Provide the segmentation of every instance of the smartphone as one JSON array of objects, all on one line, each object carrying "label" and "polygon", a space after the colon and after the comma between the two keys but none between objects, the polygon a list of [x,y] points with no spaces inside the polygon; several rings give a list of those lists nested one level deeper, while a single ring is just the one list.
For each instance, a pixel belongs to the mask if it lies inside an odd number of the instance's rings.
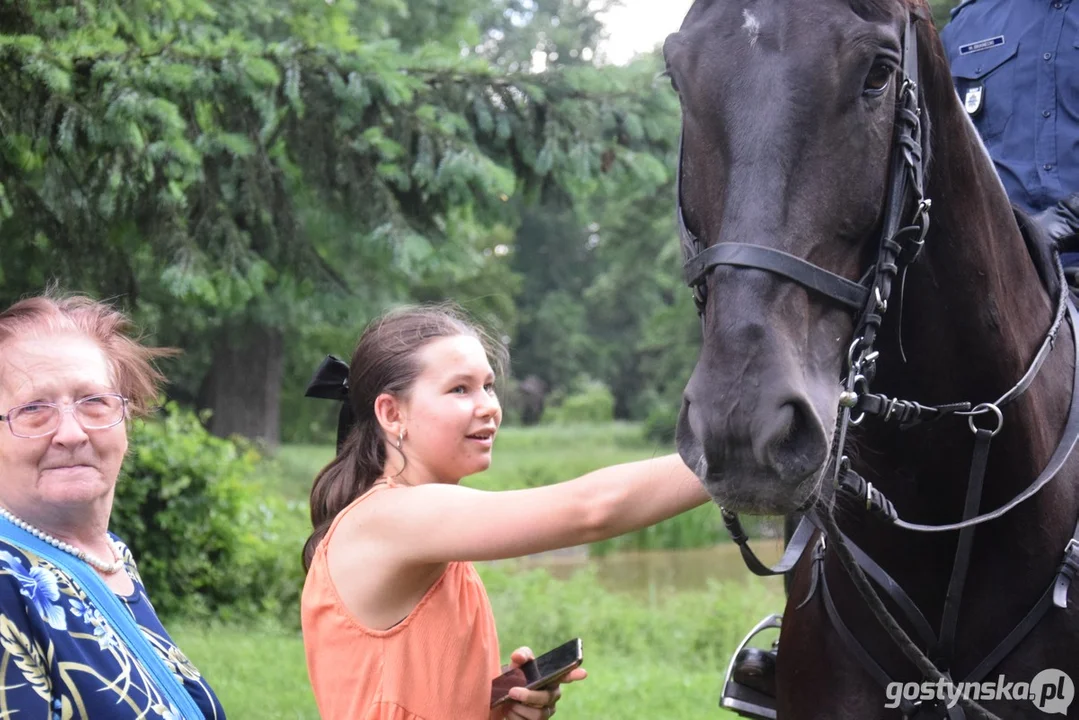
[{"label": "smartphone", "polygon": [[492,693],[491,708],[496,707],[510,700],[509,693],[510,689],[516,687],[525,687],[531,690],[541,690],[557,683],[567,674],[583,663],[583,646],[580,638],[576,638],[503,674],[492,682]]}]

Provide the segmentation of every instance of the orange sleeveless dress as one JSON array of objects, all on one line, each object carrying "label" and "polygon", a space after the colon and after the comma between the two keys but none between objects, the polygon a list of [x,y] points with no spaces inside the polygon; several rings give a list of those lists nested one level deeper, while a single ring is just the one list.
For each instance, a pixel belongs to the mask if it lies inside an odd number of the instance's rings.
[{"label": "orange sleeveless dress", "polygon": [[301,604],[302,627],[309,676],[322,720],[488,720],[492,680],[500,673],[498,640],[493,614],[483,584],[471,563],[452,561],[404,621],[384,632],[366,628],[353,616],[342,601],[330,577],[327,555],[328,543],[342,517],[375,492],[385,492],[395,486],[391,483],[377,486],[342,510],[317,548],[304,585]]}]

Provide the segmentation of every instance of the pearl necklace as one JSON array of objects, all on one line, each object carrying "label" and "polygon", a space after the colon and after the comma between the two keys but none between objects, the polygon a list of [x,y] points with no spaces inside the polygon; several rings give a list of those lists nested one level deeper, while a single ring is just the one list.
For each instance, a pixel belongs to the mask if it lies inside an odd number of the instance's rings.
[{"label": "pearl necklace", "polygon": [[5,508],[0,505],[0,515],[7,519],[17,526],[41,540],[80,559],[106,575],[116,574],[124,566],[124,562],[114,542],[107,535],[106,538],[114,559],[112,563],[105,562],[86,552],[54,537],[19,518]]}]

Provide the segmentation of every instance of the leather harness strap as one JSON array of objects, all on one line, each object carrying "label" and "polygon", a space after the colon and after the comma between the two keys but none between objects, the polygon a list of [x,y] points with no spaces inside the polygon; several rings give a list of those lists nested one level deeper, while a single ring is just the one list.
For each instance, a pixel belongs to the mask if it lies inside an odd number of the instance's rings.
[{"label": "leather harness strap", "polygon": [[1054,581],[1027,615],[968,676],[968,680],[975,682],[980,681],[995,667],[1030,633],[1051,607],[1066,609],[1068,601],[1068,590],[1079,569],[1079,522],[1077,522],[1073,535],[1065,550],[1064,558]]},{"label": "leather harness strap", "polygon": [[[939,640],[932,654],[936,665],[946,672],[951,668],[959,610],[970,564],[976,526],[967,526],[961,530],[957,544],[953,566],[943,607]],[[982,495],[984,479],[993,432],[980,428],[976,431],[974,456],[970,471],[963,514],[963,519],[968,520],[978,513]]]},{"label": "leather harness strap", "polygon": [[741,525],[738,515],[722,508],[721,515],[729,535],[738,546],[747,568],[756,575],[763,577],[785,574],[797,564],[815,532],[814,526],[803,516],[789,542],[781,559],[774,565],[770,567],[761,562],[748,544],[749,537]]},{"label": "leather harness strap", "polygon": [[[963,586],[969,567],[975,525],[966,525],[961,531],[938,638],[921,612],[898,583],[844,533],[842,540],[863,570],[900,609],[924,644],[945,671],[952,661],[954,641]],[[1061,564],[1051,583],[1031,610],[1017,625],[961,682],[979,682],[1020,644],[1052,607],[1067,608],[1069,589],[1079,571],[1079,524],[1078,520],[1073,533],[1066,546]],[[809,592],[796,609],[806,606],[819,586],[827,614],[840,638],[878,683],[885,686],[893,680],[872,658],[843,621],[835,607],[823,572],[827,545],[822,534],[816,544]],[[750,570],[759,575],[781,574],[790,570],[804,552],[816,528],[823,529],[814,509],[803,516],[780,563],[771,568],[765,567],[749,547],[748,539],[735,514],[724,510],[723,518]],[[1065,429],[1047,467],[1031,487],[1043,487],[1042,476],[1055,477],[1060,468],[1079,437],[1079,316],[1070,301],[1068,305],[1076,360],[1073,372],[1072,400]],[[976,430],[975,450],[964,508],[964,521],[973,517],[979,506],[992,431]],[[848,467],[843,470],[845,494],[861,507],[876,491]],[[950,708],[917,705],[904,700],[900,707],[907,717],[941,717],[932,713],[944,713],[952,720],[965,716],[958,705]],[[883,496],[878,496],[878,507],[892,507]],[[853,492],[848,488],[862,488]]]},{"label": "leather harness strap", "polygon": [[719,243],[702,251],[685,263],[683,270],[686,283],[692,286],[698,284],[717,266],[727,265],[764,270],[783,276],[855,310],[860,310],[865,306],[869,291],[865,286],[824,270],[794,255],[770,247],[739,243]]},{"label": "leather harness strap", "polygon": [[[733,541],[737,544],[748,569],[755,574],[762,577],[780,575],[790,571],[799,560],[820,526],[812,514],[803,515],[781,560],[770,568],[762,563],[749,545],[748,538],[734,513],[723,511],[723,517]],[[885,590],[911,623],[922,641],[929,645],[936,643],[936,636],[927,620],[901,586],[859,547],[844,535],[844,539],[866,574]],[[796,609],[800,609],[812,598],[818,581],[816,575],[812,575],[810,588],[805,599]],[[822,560],[824,548],[823,536],[819,536],[814,551]]]},{"label": "leather harness strap", "polygon": [[[940,667],[946,672],[953,659],[954,643],[963,587],[969,568],[975,524],[962,525],[938,639],[921,612],[897,582],[848,537],[841,533],[841,540],[850,550],[858,565],[899,608]],[[1017,625],[961,682],[979,682],[1021,643],[1052,607],[1067,609],[1069,590],[1079,572],[1079,525],[1077,521],[1057,573],[1035,605]],[[796,609],[806,606],[819,587],[826,612],[834,628],[846,647],[882,687],[893,681],[856,638],[837,611],[824,572],[827,544],[822,534],[816,544],[809,592]],[[803,516],[780,562],[769,569],[753,552],[736,514],[723,510],[723,519],[750,570],[761,576],[782,574],[793,568],[821,524],[813,509]],[[1057,474],[1079,438],[1079,314],[1070,301],[1068,307],[1076,361],[1073,371],[1072,398],[1064,432],[1045,470],[1019,498],[1034,495],[1029,489],[1042,487]],[[979,508],[992,431],[980,428],[975,435],[975,448],[964,508],[964,521],[971,519]],[[843,467],[840,494],[862,506],[873,508],[878,516],[894,519],[897,513],[887,500],[848,467]],[[900,708],[906,717],[920,719],[947,717],[951,720],[961,720],[966,715],[958,704],[951,707],[917,704],[902,699]],[[1060,292],[1068,293],[1064,285]]]},{"label": "leather harness strap", "polygon": [[[974,668],[957,683],[976,683],[982,681],[1000,662],[1004,660],[1037,625],[1051,607],[1067,608],[1067,590],[1079,571],[1079,522],[1077,522],[1058,571],[1046,590],[1028,613],[1006,637]],[[855,655],[879,684],[885,686],[894,681],[872,658],[850,630],[835,608],[824,572],[826,543],[822,539],[818,544],[818,550],[813,563],[810,593],[799,607],[807,603],[815,588],[819,587],[826,611],[833,626],[851,653]],[[902,609],[923,641],[929,645],[933,641],[932,634],[927,639],[923,633],[928,626],[921,614],[903,593],[901,597],[894,594],[897,589],[902,592],[897,583],[878,566],[875,572],[866,572]],[[847,545],[861,561],[864,552],[848,538],[843,537]],[[907,707],[899,706],[908,717],[914,710],[927,711],[925,707],[919,708],[908,702]]]}]

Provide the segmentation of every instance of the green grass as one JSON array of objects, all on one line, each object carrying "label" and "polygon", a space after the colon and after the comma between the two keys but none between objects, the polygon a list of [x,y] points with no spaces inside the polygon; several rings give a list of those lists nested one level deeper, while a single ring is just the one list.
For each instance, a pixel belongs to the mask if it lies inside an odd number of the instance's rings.
[{"label": "green grass", "polygon": [[[527,645],[539,653],[577,635],[583,638],[589,679],[565,688],[559,717],[603,720],[630,717],[700,720],[734,717],[718,710],[717,703],[725,666],[738,641],[761,615],[782,607],[781,584],[761,581],[712,585],[705,591],[681,593],[653,602],[635,596],[603,591],[592,573],[581,573],[566,581],[555,580],[545,571],[518,573],[486,565],[480,568],[497,618],[503,660],[516,646]],[[302,642],[298,633],[178,623],[170,629],[175,639],[215,688],[231,718],[304,719],[318,717],[308,684]]]},{"label": "green grass", "polygon": [[309,684],[301,636],[298,631],[287,632],[259,627],[248,628],[215,624],[207,626],[180,621],[169,623],[169,632],[184,652],[206,678],[217,694],[230,720],[315,720],[319,718]]}]

